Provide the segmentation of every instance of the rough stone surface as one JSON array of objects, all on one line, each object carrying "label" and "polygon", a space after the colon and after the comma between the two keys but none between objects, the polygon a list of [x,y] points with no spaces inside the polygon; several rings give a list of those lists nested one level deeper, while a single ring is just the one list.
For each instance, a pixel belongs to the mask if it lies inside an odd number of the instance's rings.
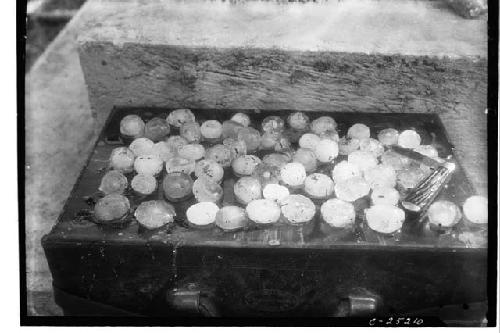
[{"label": "rough stone surface", "polygon": [[242,47],[259,48],[276,48],[286,51],[327,51],[419,55],[474,56],[487,54],[487,16],[474,20],[465,20],[452,11],[443,1],[411,0],[335,0],[304,3],[280,1],[214,1],[192,0],[188,1],[168,0],[103,0],[94,2],[94,16],[87,22],[84,35],[80,36],[80,41],[109,41],[116,45],[132,43],[194,47],[238,48]]},{"label": "rough stone surface", "polygon": [[180,107],[205,107],[322,110],[364,112],[452,112],[459,104],[471,108],[481,103],[486,95],[487,62],[485,58],[472,59],[441,59],[426,57],[391,55],[370,55],[358,53],[320,52],[287,52],[275,49],[194,49],[130,43],[120,46],[105,42],[90,42],[80,46],[80,57],[84,70],[92,104],[97,112],[106,112],[114,105],[148,105]]},{"label": "rough stone surface", "polygon": [[26,106],[25,115],[26,132],[25,165],[26,244],[28,303],[28,315],[48,315],[61,314],[53,302],[51,287],[51,277],[40,241],[42,236],[50,231],[56,221],[97,137],[96,130],[99,126],[99,120],[91,117],[87,91],[78,58],[76,40],[86,16],[78,14],[59,35],[35,63],[25,79],[26,96],[25,101]]},{"label": "rough stone surface", "polygon": [[[112,105],[149,105],[269,108],[371,110],[381,112],[407,111],[426,112],[443,109],[454,110],[465,94],[472,91],[482,98],[485,91],[487,40],[486,17],[476,20],[465,20],[451,11],[442,1],[322,1],[318,3],[291,3],[251,1],[222,2],[204,1],[131,1],[93,1],[93,13],[79,39],[81,60],[89,90],[91,104],[95,113],[108,113]],[[464,107],[478,104],[475,98]]]}]

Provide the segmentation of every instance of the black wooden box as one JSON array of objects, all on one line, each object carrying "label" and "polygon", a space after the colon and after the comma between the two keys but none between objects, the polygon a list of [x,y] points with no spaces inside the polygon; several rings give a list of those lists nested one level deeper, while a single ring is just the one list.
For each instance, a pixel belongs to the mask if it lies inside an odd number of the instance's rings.
[{"label": "black wooden box", "polygon": [[[435,308],[436,316],[440,306],[468,304],[487,301],[487,248],[485,231],[470,231],[462,221],[452,234],[432,237],[423,234],[409,221],[405,222],[402,234],[398,239],[381,237],[371,232],[360,220],[352,233],[324,235],[316,224],[313,233],[305,237],[299,229],[283,226],[273,229],[225,233],[216,229],[192,230],[180,224],[169,230],[141,233],[135,220],[122,228],[104,228],[88,220],[89,200],[96,192],[112,149],[119,146],[119,121],[125,114],[138,113],[145,119],[169,112],[165,109],[117,108],[112,114],[57,223],[42,242],[52,274],[56,301],[68,315],[120,315],[173,316],[188,315],[266,317],[310,317],[388,315],[415,313],[424,309]],[[390,126],[399,130],[413,128],[422,135],[423,144],[434,144],[442,157],[454,153],[437,114],[398,114],[319,112],[310,111],[311,118],[329,114],[338,122],[341,135],[354,123],[361,122],[371,127],[373,133]],[[473,189],[459,166],[448,186],[440,195],[460,205],[472,193]],[[234,112],[248,112],[256,124],[269,115],[287,116],[290,111],[220,110],[193,110],[198,120],[209,119],[227,120]],[[470,243],[464,235],[480,241]]]}]

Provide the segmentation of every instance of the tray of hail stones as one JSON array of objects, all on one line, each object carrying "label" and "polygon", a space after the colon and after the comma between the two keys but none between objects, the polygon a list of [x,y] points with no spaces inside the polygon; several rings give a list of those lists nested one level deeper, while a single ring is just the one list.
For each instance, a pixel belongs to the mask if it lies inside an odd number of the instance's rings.
[{"label": "tray of hail stones", "polygon": [[319,248],[348,247],[487,248],[487,200],[477,196],[454,155],[443,126],[437,114],[354,113],[280,110],[162,109],[158,108],[114,108],[93,151],[51,235],[69,241],[104,240],[160,242],[201,246]]}]

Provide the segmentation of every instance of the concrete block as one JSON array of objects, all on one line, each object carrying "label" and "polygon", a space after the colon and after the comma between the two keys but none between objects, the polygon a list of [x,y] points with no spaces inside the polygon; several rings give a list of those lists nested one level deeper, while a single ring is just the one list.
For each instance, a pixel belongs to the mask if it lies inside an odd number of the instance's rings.
[{"label": "concrete block", "polygon": [[[185,107],[269,108],[316,109],[355,111],[402,112],[422,112],[452,110],[456,104],[465,103],[469,107],[485,97],[487,37],[485,20],[464,20],[436,2],[422,1],[352,1],[308,3],[256,2],[172,1],[93,1],[94,14],[79,39],[80,58],[89,90],[90,102],[95,113],[106,113],[115,105],[140,105]],[[462,97],[471,90],[475,92],[471,101]]]}]

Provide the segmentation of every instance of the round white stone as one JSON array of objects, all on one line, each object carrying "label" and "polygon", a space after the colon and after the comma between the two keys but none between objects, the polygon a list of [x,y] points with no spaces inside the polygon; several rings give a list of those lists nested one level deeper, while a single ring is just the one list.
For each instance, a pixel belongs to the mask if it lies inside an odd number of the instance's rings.
[{"label": "round white stone", "polygon": [[295,187],[302,186],[305,180],[306,176],[306,171],[303,165],[299,163],[286,163],[280,170],[280,176],[284,183],[290,186]]},{"label": "round white stone", "polygon": [[274,200],[278,202],[279,203],[290,194],[290,193],[287,187],[277,184],[270,183],[265,186],[263,190],[263,197],[266,199]]},{"label": "round white stone", "polygon": [[475,195],[468,198],[465,202],[463,206],[464,215],[470,222],[478,224],[483,224],[488,223],[488,199],[482,196]]},{"label": "round white stone", "polygon": [[186,212],[186,216],[189,222],[196,225],[203,226],[210,224],[215,222],[217,212],[219,211],[219,207],[215,203],[211,202],[199,202],[189,207]]}]

